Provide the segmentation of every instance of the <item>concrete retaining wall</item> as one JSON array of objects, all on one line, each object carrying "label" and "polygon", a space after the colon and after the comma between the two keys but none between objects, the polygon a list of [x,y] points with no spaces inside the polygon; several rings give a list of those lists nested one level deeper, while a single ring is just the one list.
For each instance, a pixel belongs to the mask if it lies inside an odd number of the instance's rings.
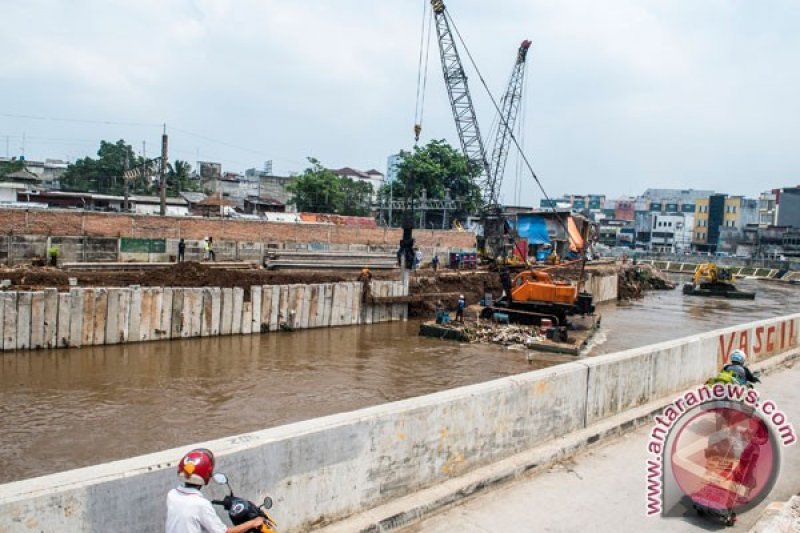
[{"label": "concrete retaining wall", "polygon": [[[29,235],[0,235],[0,262],[8,265],[29,264],[36,258],[47,258],[48,248],[59,247],[59,262],[168,262],[177,259],[179,239],[155,238],[164,241],[164,252],[122,252],[121,237],[79,236],[46,236],[33,234]],[[217,261],[247,261],[260,264],[269,250],[312,250],[322,252],[396,253],[397,243],[373,243],[375,244],[284,241],[278,242],[267,242],[244,240],[230,240],[214,238],[214,248]],[[467,246],[443,246],[441,242],[448,243],[448,238],[437,240],[433,234],[429,245],[419,244],[424,256],[423,263],[427,263],[434,254],[439,255],[442,265],[447,265],[450,252],[474,252],[476,248]],[[185,239],[185,261],[199,261],[205,259],[204,238],[198,239]]]},{"label": "concrete retaining wall", "polygon": [[[272,331],[375,323],[407,319],[407,304],[373,305],[362,302],[362,286],[360,281],[311,285],[251,286],[247,302],[243,288],[161,288],[141,287],[119,288],[75,288],[61,295],[54,289],[35,292],[0,292],[0,322],[3,337],[0,350],[12,350],[75,347],[207,336],[250,334]],[[407,291],[402,281],[372,281],[372,293],[383,296],[405,296]]]},{"label": "concrete retaining wall", "polygon": [[[763,347],[755,359],[797,349],[800,313],[576,362],[402,401],[204,443],[218,454],[218,470],[228,473],[237,492],[258,502],[268,491],[275,499],[274,514],[283,532],[308,530],[310,526],[340,518],[458,475],[577,430],[620,411],[683,391],[688,386],[699,384],[716,372],[718,359],[724,355],[731,338],[754,349],[759,328],[773,332],[771,346],[762,332]],[[163,528],[165,493],[176,484],[175,462],[191,446],[18,482],[0,485],[0,532],[55,530],[80,531],[108,530],[151,531]],[[291,287],[279,288],[279,307],[289,307]]]},{"label": "concrete retaining wall", "polygon": [[587,291],[593,295],[593,301],[595,304],[618,300],[618,286],[619,282],[617,274],[605,275],[594,274],[590,273],[587,281],[585,285]]}]

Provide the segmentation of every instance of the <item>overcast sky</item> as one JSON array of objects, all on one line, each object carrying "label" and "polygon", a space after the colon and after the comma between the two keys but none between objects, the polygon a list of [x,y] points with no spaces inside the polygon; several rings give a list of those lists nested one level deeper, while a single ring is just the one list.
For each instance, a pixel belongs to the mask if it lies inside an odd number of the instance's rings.
[{"label": "overcast sky", "polygon": [[[386,170],[387,155],[412,146],[420,34],[425,0],[0,0],[0,154],[20,155],[23,142],[28,159],[93,156],[101,139],[123,139],[153,156],[160,141],[160,123],[167,123],[171,159],[221,161],[225,170],[243,171],[272,159],[276,174],[303,170],[307,155],[320,159],[326,166]],[[704,188],[736,194],[757,195],[761,190],[800,183],[798,120],[800,116],[800,2],[772,0],[610,0],[449,0],[448,8],[494,94],[503,94],[520,40],[532,39],[523,121],[525,150],[549,195],[568,193],[638,194],[648,187]],[[429,60],[422,142],[441,137],[458,146],[434,39]],[[541,196],[527,172],[520,176],[512,153],[503,183],[504,202],[536,203]],[[495,117],[487,96],[470,66],[471,89],[485,136]],[[514,193],[518,179],[521,198]]]}]

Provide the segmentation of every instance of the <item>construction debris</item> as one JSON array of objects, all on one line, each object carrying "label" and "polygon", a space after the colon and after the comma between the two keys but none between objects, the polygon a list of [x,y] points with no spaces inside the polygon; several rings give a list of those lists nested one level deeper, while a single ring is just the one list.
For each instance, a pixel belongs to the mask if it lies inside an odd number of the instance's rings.
[{"label": "construction debris", "polygon": [[650,290],[671,290],[675,288],[676,284],[668,279],[663,272],[651,265],[647,264],[626,264],[621,267],[618,274],[618,300],[627,300],[641,298],[644,292]]}]

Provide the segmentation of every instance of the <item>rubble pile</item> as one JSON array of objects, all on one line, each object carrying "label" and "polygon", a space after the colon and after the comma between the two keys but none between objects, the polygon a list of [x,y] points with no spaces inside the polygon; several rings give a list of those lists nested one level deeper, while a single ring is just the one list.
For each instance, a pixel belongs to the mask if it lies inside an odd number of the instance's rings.
[{"label": "rubble pile", "polygon": [[643,296],[644,291],[651,290],[671,290],[675,288],[676,284],[668,279],[660,270],[649,264],[628,264],[621,267],[618,277],[618,300],[627,300],[639,298]]},{"label": "rubble pile", "polygon": [[514,325],[503,325],[501,326],[488,323],[481,323],[464,327],[464,332],[471,342],[482,342],[502,345],[505,346],[516,346],[528,348],[532,347],[538,342],[545,340],[545,337],[539,334],[537,328]]}]

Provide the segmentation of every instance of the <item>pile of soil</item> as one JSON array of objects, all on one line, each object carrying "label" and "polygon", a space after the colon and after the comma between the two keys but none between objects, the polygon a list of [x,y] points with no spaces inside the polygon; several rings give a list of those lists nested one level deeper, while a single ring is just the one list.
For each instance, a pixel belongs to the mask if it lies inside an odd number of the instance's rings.
[{"label": "pile of soil", "polygon": [[[210,268],[207,264],[196,262],[184,262],[161,268],[124,271],[65,271],[50,267],[19,266],[12,268],[0,268],[0,279],[9,279],[13,283],[7,290],[40,290],[46,288],[56,288],[66,291],[69,287],[69,277],[77,278],[79,287],[124,287],[132,285],[167,287],[242,287],[248,292],[249,286],[295,284],[326,283],[349,281],[356,281],[359,274],[359,270],[330,272],[292,271],[274,271],[256,268],[246,270],[240,269]],[[372,273],[375,279],[397,279],[397,272],[376,272]]]},{"label": "pile of soil", "polygon": [[[432,295],[424,301],[409,303],[409,317],[420,317],[429,318],[434,315],[436,302],[440,301],[446,309],[455,310],[458,295],[463,293],[468,306],[478,303],[484,296],[490,290],[495,298],[501,296],[502,290],[498,274],[493,272],[480,271],[444,272],[434,276],[432,271],[428,272],[423,271],[411,278],[410,292],[412,295],[421,294]],[[436,298],[435,294],[443,294]]]},{"label": "pile of soil", "polygon": [[665,276],[663,272],[651,265],[647,264],[634,265],[631,264],[627,265],[622,265],[618,279],[618,300],[627,300],[641,298],[646,290],[670,290],[674,289],[676,285]]}]

